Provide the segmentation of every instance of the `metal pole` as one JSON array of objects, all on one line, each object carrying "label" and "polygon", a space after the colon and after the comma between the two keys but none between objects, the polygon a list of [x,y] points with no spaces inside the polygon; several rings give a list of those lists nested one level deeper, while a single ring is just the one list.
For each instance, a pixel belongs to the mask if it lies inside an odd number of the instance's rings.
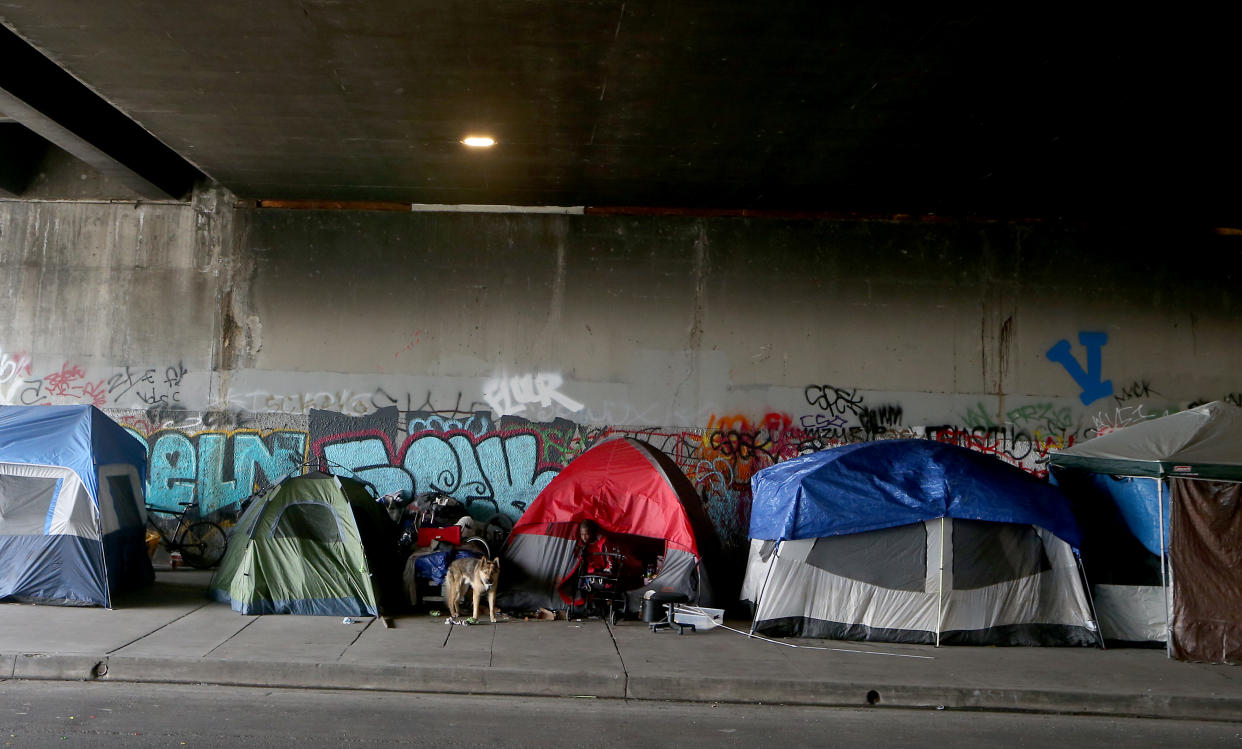
[{"label": "metal pole", "polygon": [[1170,603],[1169,599],[1170,593],[1166,566],[1167,562],[1165,529],[1164,524],[1163,491],[1163,481],[1161,477],[1157,477],[1158,503],[1158,516],[1157,520],[1160,531],[1160,559],[1162,582],[1162,593],[1164,613],[1166,622],[1165,634],[1166,638],[1166,655],[1171,656],[1171,634]]},{"label": "metal pole", "polygon": [[755,604],[755,609],[752,617],[752,621],[748,637],[749,636],[753,638],[760,608],[765,597],[767,586],[774,568],[779,558],[779,552],[783,541],[778,539],[775,543],[770,564],[768,566],[764,581]]},{"label": "metal pole", "polygon": [[945,550],[946,539],[944,530],[945,528],[945,517],[940,517],[940,551],[938,583],[937,598],[938,610],[936,626],[936,647],[940,647],[940,642],[944,611],[944,572]]},{"label": "metal pole", "polygon": [[1097,636],[1101,649],[1106,649],[1104,638],[1102,632],[1102,628],[1099,617],[1094,604],[1090,583],[1087,577],[1083,563],[1077,551],[1072,551],[1079,573],[1079,578],[1082,584],[1089,608],[1090,614],[1095,624]]}]

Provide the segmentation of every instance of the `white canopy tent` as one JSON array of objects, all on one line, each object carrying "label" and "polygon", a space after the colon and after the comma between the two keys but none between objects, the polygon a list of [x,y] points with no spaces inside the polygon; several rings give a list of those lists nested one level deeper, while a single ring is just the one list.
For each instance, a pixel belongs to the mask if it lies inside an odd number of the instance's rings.
[{"label": "white canopy tent", "polygon": [[[1214,556],[1242,553],[1242,537],[1219,530],[1242,522],[1242,513],[1232,506],[1242,480],[1242,409],[1223,402],[1214,402],[1137,424],[1050,454],[1054,478],[1075,498],[1074,471],[1096,476],[1112,499],[1125,526],[1111,532],[1129,531],[1159,560],[1160,586],[1096,586],[1094,597],[1106,638],[1125,640],[1145,639],[1165,642],[1171,654],[1196,660],[1235,660],[1242,655],[1242,611],[1229,613],[1220,592],[1230,601],[1230,590],[1242,595],[1242,569],[1211,561]],[[1176,586],[1173,579],[1193,569],[1194,585]],[[1089,559],[1092,543],[1111,540],[1094,538],[1089,529],[1083,545]],[[1107,577],[1087,568],[1091,579]],[[1193,594],[1192,587],[1217,592]],[[1147,485],[1122,487],[1122,482]],[[1204,495],[1211,492],[1220,502]]]}]

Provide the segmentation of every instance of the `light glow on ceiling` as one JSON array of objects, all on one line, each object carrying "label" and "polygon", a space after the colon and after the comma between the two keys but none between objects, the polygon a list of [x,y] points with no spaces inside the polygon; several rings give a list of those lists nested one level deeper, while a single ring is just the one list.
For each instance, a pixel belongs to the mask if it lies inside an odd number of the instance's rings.
[{"label": "light glow on ceiling", "polygon": [[496,142],[493,138],[485,136],[467,136],[461,140],[461,143],[469,147],[484,148],[493,146]]}]

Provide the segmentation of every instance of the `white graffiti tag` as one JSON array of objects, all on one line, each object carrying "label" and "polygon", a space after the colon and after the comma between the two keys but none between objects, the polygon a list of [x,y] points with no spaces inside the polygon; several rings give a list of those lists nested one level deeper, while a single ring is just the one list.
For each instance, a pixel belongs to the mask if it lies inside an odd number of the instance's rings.
[{"label": "white graffiti tag", "polygon": [[494,413],[500,416],[519,414],[526,410],[526,404],[537,403],[544,407],[549,407],[554,401],[570,411],[575,412],[582,410],[584,405],[559,392],[558,388],[563,384],[563,378],[558,373],[538,373],[540,374],[509,377],[506,373],[487,381],[483,389],[483,398]]}]

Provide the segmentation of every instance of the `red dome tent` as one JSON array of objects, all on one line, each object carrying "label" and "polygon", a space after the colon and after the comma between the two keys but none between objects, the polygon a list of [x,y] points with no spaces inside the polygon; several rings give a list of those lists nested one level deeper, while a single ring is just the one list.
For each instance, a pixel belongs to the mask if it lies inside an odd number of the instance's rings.
[{"label": "red dome tent", "polygon": [[[627,612],[637,612],[645,591],[685,593],[692,603],[709,604],[710,587],[702,564],[704,546],[715,546],[715,534],[690,483],[671,460],[647,444],[631,438],[616,437],[600,442],[571,462],[539,495],[515,525],[504,552],[501,606],[522,610],[568,608],[573,598],[571,579],[579,559],[576,544],[577,527],[584,518],[596,521],[610,545],[626,553],[629,583],[626,587]],[[662,555],[663,560],[654,579],[643,585],[642,572]]]}]

